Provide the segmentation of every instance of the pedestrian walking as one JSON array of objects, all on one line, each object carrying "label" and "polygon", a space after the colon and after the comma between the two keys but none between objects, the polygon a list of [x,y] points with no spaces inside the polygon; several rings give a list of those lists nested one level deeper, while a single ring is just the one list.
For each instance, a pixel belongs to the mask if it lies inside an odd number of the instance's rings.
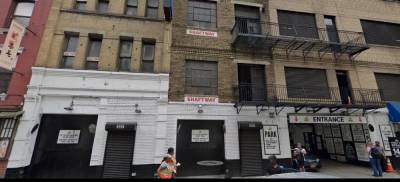
[{"label": "pedestrian walking", "polygon": [[382,147],[380,146],[380,142],[378,141],[376,141],[374,146],[371,148],[369,153],[371,157],[371,165],[373,169],[373,176],[377,177],[381,177],[383,176],[383,172],[381,162],[382,159],[385,158],[384,151]]},{"label": "pedestrian walking", "polygon": [[297,169],[301,172],[305,172],[304,162],[305,158],[305,156],[307,153],[305,149],[303,148],[301,143],[297,143],[297,144],[294,150],[293,154],[294,160],[296,167],[295,169]]},{"label": "pedestrian walking", "polygon": [[171,148],[168,148],[167,155],[172,159],[173,163],[173,177],[175,177],[177,173],[177,167],[180,166],[180,163],[177,162],[174,148],[173,147],[169,147]]},{"label": "pedestrian walking", "polygon": [[160,179],[172,179],[173,177],[174,166],[172,158],[168,155],[166,155],[163,159],[163,160],[158,169],[157,170],[157,174]]}]

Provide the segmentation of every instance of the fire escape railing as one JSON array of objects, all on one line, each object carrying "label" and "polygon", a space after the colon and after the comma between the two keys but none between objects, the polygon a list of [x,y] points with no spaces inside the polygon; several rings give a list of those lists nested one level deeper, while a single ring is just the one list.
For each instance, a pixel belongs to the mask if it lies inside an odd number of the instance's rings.
[{"label": "fire escape railing", "polygon": [[385,102],[381,98],[380,90],[374,89],[350,89],[351,94],[343,96],[343,92],[338,88],[304,87],[290,87],[283,85],[261,85],[261,86],[253,84],[239,84],[234,90],[235,95],[237,102],[246,105],[257,105],[280,106],[297,106],[301,105],[306,106],[347,107],[372,108],[378,108],[384,106]]},{"label": "fire escape railing", "polygon": [[294,51],[292,50],[303,51],[304,53],[317,52],[323,55],[327,53],[346,54],[352,56],[360,53],[369,48],[365,40],[364,34],[362,32],[358,32],[339,30],[330,30],[323,28],[312,27],[266,22],[253,19],[237,19],[232,30],[233,42],[233,46],[237,48],[248,47],[254,48],[261,47],[265,49],[266,47],[284,49],[288,51]]}]

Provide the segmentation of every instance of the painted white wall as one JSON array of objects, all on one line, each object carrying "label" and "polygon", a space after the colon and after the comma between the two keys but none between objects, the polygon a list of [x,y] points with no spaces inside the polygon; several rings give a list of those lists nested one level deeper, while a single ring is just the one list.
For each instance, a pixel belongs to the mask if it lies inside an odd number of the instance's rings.
[{"label": "painted white wall", "polygon": [[[29,165],[32,157],[38,131],[31,134],[31,130],[35,124],[40,123],[41,115],[46,114],[83,114],[98,115],[98,120],[91,158],[90,166],[102,165],[104,156],[105,145],[107,136],[105,129],[105,124],[109,122],[137,122],[137,127],[136,138],[133,161],[134,165],[149,164],[153,164],[155,156],[155,142],[158,137],[154,134],[157,130],[156,127],[158,122],[167,122],[159,114],[165,114],[168,98],[169,74],[122,73],[78,70],[68,70],[41,68],[32,68],[33,73],[31,81],[28,87],[24,109],[25,113],[22,118],[17,130],[8,165],[8,168],[17,168]],[[72,99],[74,102],[74,111],[67,111],[63,108],[70,106]],[[134,104],[139,104],[139,108],[143,112],[140,114],[135,113]]]}]

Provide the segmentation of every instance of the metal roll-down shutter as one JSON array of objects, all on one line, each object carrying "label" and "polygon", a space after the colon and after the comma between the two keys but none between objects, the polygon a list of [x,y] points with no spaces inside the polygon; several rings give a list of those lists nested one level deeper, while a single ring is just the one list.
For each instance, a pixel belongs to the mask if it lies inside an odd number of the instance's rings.
[{"label": "metal roll-down shutter", "polygon": [[241,168],[241,176],[260,176],[264,175],[263,173],[262,160],[261,141],[260,130],[261,124],[250,124],[246,127],[243,127],[243,124],[240,124],[239,135],[240,154]]},{"label": "metal roll-down shutter", "polygon": [[103,178],[111,178],[126,179],[131,177],[131,169],[133,157],[135,138],[135,134],[136,124],[134,127],[122,124],[115,124],[111,125],[107,125],[106,128],[108,131],[107,143],[104,158],[104,165]]}]

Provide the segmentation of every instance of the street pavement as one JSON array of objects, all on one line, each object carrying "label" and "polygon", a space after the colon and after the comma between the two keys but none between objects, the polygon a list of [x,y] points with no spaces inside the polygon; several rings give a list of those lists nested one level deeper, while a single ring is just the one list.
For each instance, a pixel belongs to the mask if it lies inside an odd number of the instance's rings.
[{"label": "street pavement", "polygon": [[[329,160],[323,160],[322,163],[323,166],[319,172],[314,176],[307,174],[297,174],[299,178],[304,178],[301,176],[308,176],[311,178],[318,178],[318,176],[323,176],[327,176],[328,179],[330,176],[340,178],[368,178],[373,179],[378,177],[372,177],[372,172],[371,168],[367,167],[348,164],[338,162]],[[179,178],[187,178],[194,179],[198,178],[209,179],[223,179],[225,175],[216,175],[212,176],[202,176],[182,177]],[[400,179],[400,172],[395,172],[391,173],[384,173],[382,178],[387,179]],[[271,178],[267,176],[255,176],[253,177],[233,177],[233,179],[240,179]],[[293,176],[288,175],[288,178],[293,178]],[[326,178],[322,177],[320,178]]]}]

